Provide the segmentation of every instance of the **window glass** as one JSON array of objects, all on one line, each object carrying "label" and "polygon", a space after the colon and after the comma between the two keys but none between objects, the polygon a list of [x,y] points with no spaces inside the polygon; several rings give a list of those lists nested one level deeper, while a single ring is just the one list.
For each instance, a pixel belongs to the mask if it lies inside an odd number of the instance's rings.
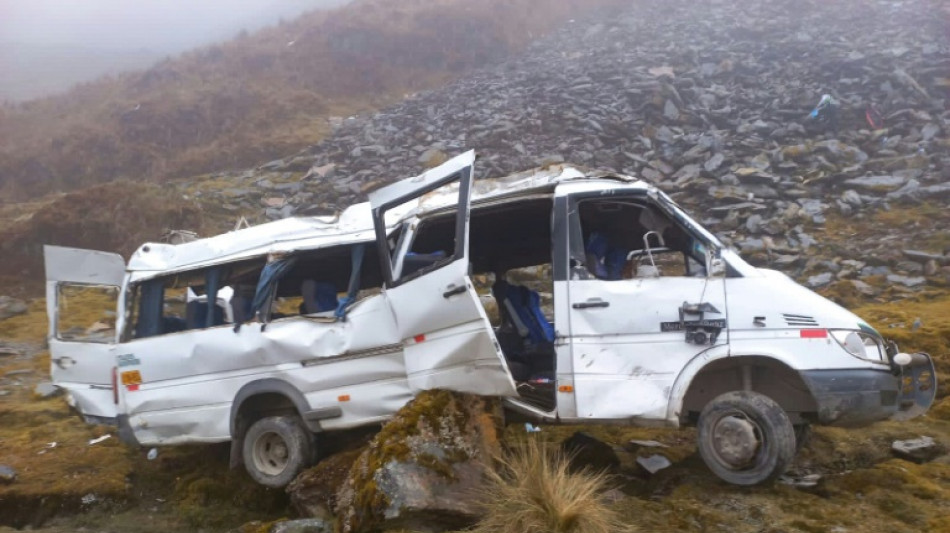
[{"label": "window glass", "polygon": [[583,269],[589,274],[600,279],[609,280],[678,276],[704,276],[704,259],[699,251],[703,248],[675,221],[651,205],[631,200],[618,199],[598,200],[582,200],[579,204],[580,231],[573,233],[581,239],[583,253],[572,252],[573,257],[582,257]]},{"label": "window glass", "polygon": [[56,337],[61,340],[76,342],[108,343],[114,341],[117,302],[119,291],[119,287],[62,283],[58,286],[56,329]]},{"label": "window glass", "polygon": [[[439,187],[417,198],[390,207],[384,212],[384,216],[397,213],[406,217],[399,231],[398,240],[392,250],[390,260],[393,270],[393,280],[397,282],[418,276],[436,269],[464,255],[464,243],[460,233],[458,207],[459,201],[459,182],[455,181]],[[415,217],[421,210],[420,204],[434,206],[447,206],[442,213],[429,214],[423,221]]]}]

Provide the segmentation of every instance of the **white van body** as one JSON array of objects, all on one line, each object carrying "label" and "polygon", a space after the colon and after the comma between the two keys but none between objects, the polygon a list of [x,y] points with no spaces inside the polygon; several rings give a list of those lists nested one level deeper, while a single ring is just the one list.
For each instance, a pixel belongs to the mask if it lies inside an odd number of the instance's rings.
[{"label": "white van body", "polygon": [[[716,474],[733,483],[751,484],[774,478],[787,464],[787,442],[771,463],[766,456],[772,441],[808,424],[860,425],[891,417],[912,417],[929,409],[937,387],[932,362],[926,354],[900,354],[860,318],[779,273],[750,266],[687,215],[671,199],[651,185],[632,178],[559,165],[494,180],[472,181],[473,151],[425,173],[370,193],[370,201],[347,208],[339,217],[288,219],[178,245],[146,243],[125,263],[118,255],[48,246],[45,250],[53,380],[66,390],[70,402],[90,421],[117,423],[124,441],[146,446],[232,440],[232,463],[263,461],[254,479],[275,486],[285,483],[285,457],[268,458],[284,428],[255,430],[271,440],[255,448],[244,439],[257,420],[281,416],[305,429],[310,447],[312,434],[332,439],[332,431],[384,422],[421,390],[437,388],[503,397],[510,412],[547,423],[618,422],[672,425],[700,423],[700,451]],[[64,336],[58,324],[64,286],[117,287],[115,335],[106,342],[85,342]],[[542,313],[537,292],[504,281],[506,271],[525,268],[542,273],[554,304]],[[504,322],[493,327],[472,275],[495,274],[494,295]],[[188,317],[170,316],[167,292],[188,287]],[[303,293],[299,314],[275,312],[274,298]],[[314,312],[307,290],[322,283],[332,307]],[[236,295],[221,313],[226,290]]]}]

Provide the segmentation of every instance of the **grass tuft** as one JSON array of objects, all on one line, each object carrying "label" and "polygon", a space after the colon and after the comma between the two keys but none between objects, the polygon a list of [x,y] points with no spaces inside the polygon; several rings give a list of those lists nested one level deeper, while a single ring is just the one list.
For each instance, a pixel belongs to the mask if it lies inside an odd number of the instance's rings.
[{"label": "grass tuft", "polygon": [[518,441],[507,457],[499,458],[497,470],[491,471],[483,496],[484,517],[472,531],[479,533],[612,533],[626,529],[619,522],[616,514],[600,495],[609,488],[607,475],[587,471],[570,472],[569,458],[558,452],[553,452],[536,439]]}]

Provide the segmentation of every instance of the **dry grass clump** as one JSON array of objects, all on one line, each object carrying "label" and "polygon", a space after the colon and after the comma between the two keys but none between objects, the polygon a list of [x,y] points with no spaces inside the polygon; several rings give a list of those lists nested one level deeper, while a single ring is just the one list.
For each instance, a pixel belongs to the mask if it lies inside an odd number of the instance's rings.
[{"label": "dry grass clump", "polygon": [[584,471],[571,473],[568,458],[557,452],[552,452],[538,440],[530,439],[518,442],[507,457],[500,458],[498,469],[490,472],[488,483],[483,495],[484,517],[473,530],[478,533],[614,533],[624,529],[614,512],[600,496],[608,487],[608,478],[603,474]]}]

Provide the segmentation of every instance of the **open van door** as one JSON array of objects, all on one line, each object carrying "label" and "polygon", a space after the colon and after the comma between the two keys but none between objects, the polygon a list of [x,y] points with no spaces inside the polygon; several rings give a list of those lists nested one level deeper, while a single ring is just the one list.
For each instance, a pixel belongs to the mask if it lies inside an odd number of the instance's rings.
[{"label": "open van door", "polygon": [[[517,396],[516,387],[482,305],[469,277],[469,214],[475,152],[470,151],[420,175],[393,184],[369,194],[386,287],[385,293],[393,311],[404,348],[405,363],[410,388],[417,391],[438,388],[486,395]],[[391,240],[387,233],[387,227],[397,223],[401,224]]]},{"label": "open van door", "polygon": [[118,298],[125,272],[125,262],[118,254],[45,245],[46,296],[49,325],[48,341],[51,357],[51,377],[54,383],[66,391],[68,400],[89,422],[114,423],[116,410],[112,379],[115,362],[116,323]]}]

